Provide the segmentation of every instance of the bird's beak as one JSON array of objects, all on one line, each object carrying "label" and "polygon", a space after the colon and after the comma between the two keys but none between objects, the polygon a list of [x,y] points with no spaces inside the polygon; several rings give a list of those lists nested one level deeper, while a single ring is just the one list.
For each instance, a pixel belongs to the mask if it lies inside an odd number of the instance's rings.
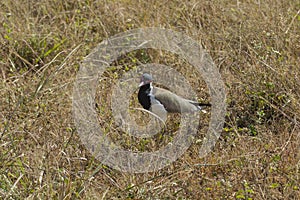
[{"label": "bird's beak", "polygon": [[145,84],[144,81],[141,81],[140,85],[139,83],[139,87],[143,86]]}]

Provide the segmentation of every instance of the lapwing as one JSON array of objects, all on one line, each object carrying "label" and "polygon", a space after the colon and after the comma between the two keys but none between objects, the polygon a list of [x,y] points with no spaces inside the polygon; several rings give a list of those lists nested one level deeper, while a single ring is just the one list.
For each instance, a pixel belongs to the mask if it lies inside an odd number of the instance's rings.
[{"label": "lapwing", "polygon": [[157,87],[153,87],[152,83],[153,79],[150,74],[144,73],[141,78],[139,87],[138,98],[139,103],[143,106],[143,108],[152,112],[158,115],[158,116],[162,116],[167,113],[187,113],[191,112],[204,111],[202,107],[208,107],[212,105],[209,103],[201,103],[183,98],[165,89]]}]

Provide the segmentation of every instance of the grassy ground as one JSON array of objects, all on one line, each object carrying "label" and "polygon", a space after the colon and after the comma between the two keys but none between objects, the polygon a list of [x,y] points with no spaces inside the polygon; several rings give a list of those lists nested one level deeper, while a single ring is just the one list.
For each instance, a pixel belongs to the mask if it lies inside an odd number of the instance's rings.
[{"label": "grassy ground", "polygon": [[[300,13],[300,2],[291,0],[243,1],[195,1],[135,1],[131,0],[111,1],[66,0],[62,1],[19,1],[8,0],[0,2],[0,32],[1,36],[0,67],[0,199],[187,199],[299,199],[300,193],[300,138],[299,134],[300,108]],[[103,165],[91,155],[81,142],[75,128],[72,112],[72,88],[80,62],[102,40],[117,33],[140,27],[162,27],[185,33],[200,43],[208,50],[216,64],[226,84],[228,109],[225,126],[220,138],[213,152],[203,159],[198,158],[199,144],[194,143],[183,156],[169,166],[155,173],[137,174],[123,173]],[[118,63],[116,68],[106,72],[108,83],[114,83],[119,75],[126,71],[122,62],[131,62],[125,58]],[[159,56],[153,52],[150,62],[173,62],[176,69],[176,57],[171,55]],[[181,72],[196,83],[185,68],[180,68]],[[102,94],[109,93],[109,84],[103,84]],[[141,56],[137,53],[134,58],[142,60]],[[105,124],[105,111],[101,123]],[[211,165],[204,166],[198,164],[207,163]]]}]

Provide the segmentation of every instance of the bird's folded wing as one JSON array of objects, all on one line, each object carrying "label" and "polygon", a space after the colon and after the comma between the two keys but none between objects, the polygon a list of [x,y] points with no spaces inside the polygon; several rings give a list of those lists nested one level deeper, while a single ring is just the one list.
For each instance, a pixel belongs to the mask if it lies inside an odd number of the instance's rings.
[{"label": "bird's folded wing", "polygon": [[151,103],[150,111],[159,117],[161,120],[166,121],[167,115],[167,111],[162,103],[160,102],[152,95],[150,95],[150,99]]},{"label": "bird's folded wing", "polygon": [[156,99],[163,104],[168,112],[180,113],[187,112],[193,112],[198,111],[198,110],[197,106],[194,105],[189,102],[189,100],[183,98],[167,90],[160,88],[156,88],[155,86],[153,93]]}]

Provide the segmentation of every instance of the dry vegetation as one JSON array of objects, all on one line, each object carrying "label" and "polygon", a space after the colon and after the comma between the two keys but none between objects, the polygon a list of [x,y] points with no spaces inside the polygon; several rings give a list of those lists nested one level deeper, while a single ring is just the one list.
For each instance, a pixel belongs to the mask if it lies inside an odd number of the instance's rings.
[{"label": "dry vegetation", "polygon": [[[129,0],[111,1],[67,0],[61,1],[6,0],[0,2],[0,32],[1,36],[0,67],[0,199],[181,199],[300,199],[300,138],[299,134],[300,108],[300,67],[300,1],[287,0],[195,1],[137,1]],[[80,62],[102,40],[117,33],[140,27],[162,27],[185,33],[202,44],[210,53],[217,66],[226,84],[228,108],[224,130],[213,152],[203,160],[198,157],[199,144],[193,144],[183,156],[169,166],[154,173],[138,174],[123,173],[103,165],[91,155],[81,142],[75,128],[72,112],[72,88]],[[124,57],[117,66],[106,72],[105,77],[112,83],[126,70],[122,62],[128,62],[132,68],[137,64]],[[168,61],[164,61],[164,56],[159,57],[154,53],[147,61],[156,62],[172,62],[176,68],[176,56],[168,55]],[[101,93],[109,93],[109,85],[104,84]],[[145,61],[139,53],[131,55],[136,59]],[[195,82],[188,72],[182,68],[181,72]]]}]

